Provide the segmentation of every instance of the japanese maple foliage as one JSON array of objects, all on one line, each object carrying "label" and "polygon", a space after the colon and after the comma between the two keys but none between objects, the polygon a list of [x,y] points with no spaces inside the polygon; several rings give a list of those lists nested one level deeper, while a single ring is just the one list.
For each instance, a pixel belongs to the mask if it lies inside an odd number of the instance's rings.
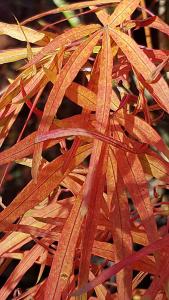
[{"label": "japanese maple foliage", "polygon": [[[30,111],[22,130],[18,134],[17,142],[0,153],[0,165],[6,165],[6,172],[2,175],[4,182],[11,164],[24,165],[31,169],[32,179],[0,214],[0,229],[4,234],[0,241],[0,254],[2,261],[0,268],[1,275],[6,270],[11,259],[19,262],[0,290],[0,299],[7,299],[9,295],[14,299],[43,299],[47,300],[104,299],[169,299],[168,285],[169,281],[169,264],[168,249],[169,245],[168,224],[158,228],[156,216],[168,216],[168,202],[164,204],[158,194],[158,185],[162,184],[164,189],[169,187],[169,170],[168,166],[169,150],[162,138],[154,128],[154,110],[158,116],[164,117],[169,111],[169,87],[162,74],[163,67],[168,68],[169,50],[153,49],[147,37],[147,47],[137,44],[133,37],[134,31],[143,28],[147,29],[154,28],[169,36],[169,26],[158,17],[151,14],[146,8],[142,0],[94,0],[68,5],[40,14],[15,25],[0,22],[0,34],[4,34],[25,43],[25,48],[9,49],[0,53],[0,64],[27,59],[19,70],[19,75],[7,87],[0,100],[0,113],[1,119],[0,140],[1,146],[6,141],[13,126],[24,106],[28,107]],[[84,8],[96,15],[98,22],[94,24],[84,25],[65,30],[59,35],[46,29],[39,31],[28,27],[28,23],[51,14],[55,14],[70,10],[76,11]],[[35,264],[40,266],[35,285],[16,296],[12,296],[26,272]],[[57,114],[66,97],[70,106],[72,102],[82,109],[80,113],[60,119]],[[23,138],[23,133],[32,115],[36,117],[36,126],[37,130]],[[43,154],[57,145],[61,148],[59,154],[49,162]],[[147,275],[151,279],[151,283],[147,289],[139,288],[140,284]],[[48,93],[43,109],[36,105],[43,103],[44,92],[49,82],[52,87]],[[154,177],[157,183],[154,194],[150,196],[149,183]],[[77,74],[83,74],[81,80],[77,80]],[[43,272],[48,267],[49,273]]]}]

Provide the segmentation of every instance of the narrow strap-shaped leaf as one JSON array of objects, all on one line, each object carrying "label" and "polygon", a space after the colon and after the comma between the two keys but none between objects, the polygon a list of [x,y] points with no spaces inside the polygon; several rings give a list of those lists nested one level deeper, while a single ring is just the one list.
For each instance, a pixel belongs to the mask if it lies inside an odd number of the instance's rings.
[{"label": "narrow strap-shaped leaf", "polygon": [[23,30],[25,34],[25,36],[24,35],[22,31],[18,25],[14,24],[9,24],[1,22],[0,23],[0,35],[7,35],[13,38],[17,39],[21,41],[26,41],[25,37],[26,36],[27,40],[31,43],[35,43],[38,41],[42,40],[45,36],[45,34],[36,30],[23,26],[22,27]]},{"label": "narrow strap-shaped leaf", "polygon": [[31,208],[32,208],[43,200],[59,185],[66,175],[70,172],[77,166],[90,154],[91,150],[91,145],[86,145],[79,147],[76,153],[75,159],[73,160],[66,173],[63,174],[61,171],[65,159],[65,155],[60,156],[50,163],[41,170],[37,179],[37,185],[32,179],[28,184],[16,197],[7,208],[0,213],[0,221],[6,220],[8,222],[13,222],[19,217]]},{"label": "narrow strap-shaped leaf", "polygon": [[44,300],[61,300],[61,296],[64,289],[68,283],[73,271],[72,266],[73,266],[74,256],[76,248],[77,241],[79,237],[81,226],[84,218],[81,213],[82,198],[82,194],[79,194],[70,213],[70,214],[66,221],[63,229],[61,235],[57,249],[53,259],[51,268],[46,287],[45,292]]},{"label": "narrow strap-shaped leaf", "polygon": [[66,97],[67,97],[74,102],[86,109],[93,111],[95,111],[96,107],[96,95],[89,89],[75,82],[72,82],[72,83],[68,88],[65,93]]},{"label": "narrow strap-shaped leaf", "polygon": [[32,226],[28,225],[18,224],[12,224],[5,221],[2,221],[0,224],[0,230],[4,232],[9,232],[11,231],[16,232],[20,232],[33,235],[33,236],[42,237],[47,237],[53,240],[56,240],[57,238],[57,233],[51,232],[47,230],[36,228]]},{"label": "narrow strap-shaped leaf", "polygon": [[80,9],[91,6],[98,5],[115,4],[120,2],[120,0],[94,0],[90,1],[87,1],[79,2],[71,4],[65,5],[62,7],[45,12],[39,14],[29,18],[22,22],[21,24],[25,24],[32,21],[43,17],[48,15],[55,14],[69,10],[75,10]]},{"label": "narrow strap-shaped leaf", "polygon": [[77,40],[82,38],[91,34],[99,29],[100,29],[100,25],[96,24],[93,24],[89,25],[83,25],[76,28],[73,28],[61,34],[55,38],[43,48],[41,52],[40,52],[31,60],[23,67],[24,69],[29,67],[37,63],[45,56],[50,53],[55,52],[56,52],[57,48],[65,47],[66,46]]},{"label": "narrow strap-shaped leaf", "polygon": [[[100,22],[105,26],[107,25],[108,21],[109,15],[106,11],[106,9],[101,9],[103,10],[96,11],[95,13]],[[97,7],[95,6],[90,6],[90,9],[94,9]]]},{"label": "narrow strap-shaped leaf", "polygon": [[[36,132],[34,132],[22,140],[20,141],[10,148],[0,153],[0,165],[3,165],[7,163],[12,162],[19,159],[27,157],[27,156],[32,154],[34,150],[35,140],[36,136]],[[51,140],[46,142],[45,141],[44,147],[45,149],[50,147],[59,142],[59,140]]]},{"label": "narrow strap-shaped leaf", "polygon": [[109,34],[107,30],[105,30],[102,43],[102,47],[100,59],[100,72],[98,84],[98,90],[96,104],[96,121],[98,124],[98,131],[104,134],[106,131],[109,124],[109,116],[111,103],[112,89],[112,81],[111,77],[113,65],[113,58],[112,51],[110,43],[110,39]]},{"label": "narrow strap-shaped leaf", "polygon": [[[25,93],[26,91],[27,96],[33,96],[41,87],[47,83],[47,80],[45,74],[43,70],[40,70],[34,77],[29,80],[26,84],[23,82]],[[17,103],[23,99],[22,91],[20,91],[20,81],[22,77],[20,77],[18,81],[18,87],[15,86],[14,90],[12,92],[9,85],[9,93],[3,95],[1,99],[0,106],[0,110],[4,108],[4,107],[12,102],[15,103]],[[11,86],[12,88],[12,85]]]},{"label": "narrow strap-shaped leaf", "polygon": [[139,47],[137,44],[131,37],[124,33],[114,28],[110,28],[110,34],[119,47],[123,52],[126,56],[129,61],[137,71],[138,74],[140,74],[140,78],[142,78],[143,84],[150,93],[156,100],[161,107],[166,111],[169,112],[169,104],[167,100],[169,97],[169,90],[168,86],[166,82],[161,75],[155,83],[148,84],[148,81],[151,79],[152,75],[156,69],[155,65],[149,59]]},{"label": "narrow strap-shaped leaf", "polygon": [[130,256],[125,258],[124,260],[101,272],[101,274],[96,278],[90,282],[86,284],[81,288],[80,288],[71,295],[75,296],[78,296],[91,290],[106,280],[110,278],[118,272],[125,267],[130,265],[135,262],[139,260],[146,255],[150,254],[153,252],[166,248],[168,249],[169,238],[169,234],[168,233],[165,237],[158,239],[149,245],[143,248]]},{"label": "narrow strap-shaped leaf", "polygon": [[[46,220],[50,219],[54,220],[58,217],[63,218],[67,218],[69,214],[72,207],[72,204],[70,200],[66,206],[66,202],[62,205],[58,203],[52,204],[50,204],[46,207],[42,209],[38,209],[38,215],[39,219],[37,220],[37,210],[36,209],[29,211],[28,216],[30,213],[31,217],[24,215],[23,217],[19,224],[32,226],[45,229],[45,231],[48,227],[48,225],[43,222],[37,221],[40,219],[46,219]],[[1,256],[6,252],[10,252],[12,248],[13,249],[19,249],[19,247],[25,244],[31,240],[30,235],[25,233],[17,232],[13,232],[10,234],[5,236],[3,240],[0,243],[0,254]],[[59,240],[60,233],[58,234],[58,238]]]},{"label": "narrow strap-shaped leaf", "polygon": [[142,298],[144,299],[142,300],[151,299],[155,299],[158,293],[164,286],[165,284],[166,290],[165,288],[166,294],[167,297],[168,291],[167,285],[169,273],[169,258],[167,257],[166,256],[165,265],[164,262],[161,264],[160,273],[159,271],[158,275],[154,276],[153,281],[152,281],[150,286],[146,291]]},{"label": "narrow strap-shaped leaf", "polygon": [[[60,105],[66,90],[73,80],[90,55],[94,46],[96,45],[101,35],[100,31],[97,33],[95,33],[82,43],[75,51],[71,56],[61,71],[51,91],[47,102],[44,111],[41,122],[39,126],[38,133],[47,132],[51,125],[55,115]],[[37,179],[38,169],[40,164],[43,145],[43,143],[39,143],[41,144],[36,145],[34,150],[33,163],[32,174],[33,178]]]},{"label": "narrow strap-shaped leaf", "polygon": [[[35,143],[44,142],[44,149],[47,149],[60,142],[62,137],[79,136],[96,139],[110,144],[111,145],[133,152],[141,153],[143,152],[128,146],[118,141],[113,139],[113,138],[93,130],[83,129],[85,128],[90,127],[91,123],[86,124],[77,118],[72,117],[72,118],[65,119],[62,121],[56,122],[60,127],[65,126],[72,126],[73,127],[63,129],[57,128],[59,129],[52,130],[48,133],[37,136],[37,131],[31,134],[10,148],[0,153],[0,166],[10,162],[24,158],[33,153],[34,149]],[[79,124],[84,126],[84,128],[78,128]]]},{"label": "narrow strap-shaped leaf", "polygon": [[108,22],[109,26],[118,26],[118,25],[122,24],[122,22],[128,19],[138,6],[140,2],[140,0],[122,0],[117,6],[112,14],[109,18]]},{"label": "narrow strap-shaped leaf", "polygon": [[10,275],[6,282],[0,290],[0,297],[3,299],[7,299],[8,297],[15,288],[28,269],[33,265],[38,258],[40,256],[41,256],[44,250],[42,246],[36,245],[24,256],[24,257],[16,267],[12,273]]},{"label": "narrow strap-shaped leaf", "polygon": [[143,170],[140,162],[137,155],[128,153],[126,155],[123,151],[119,150],[120,151],[115,151],[115,156],[118,162],[119,169],[122,176],[127,189],[131,196],[135,206],[137,210],[143,225],[145,228],[149,241],[151,242],[157,239],[158,235],[155,220],[153,213],[153,209],[150,201],[149,196],[147,184]]},{"label": "narrow strap-shaped leaf", "polygon": [[[130,217],[129,213],[128,200],[126,194],[124,183],[117,167],[118,162],[116,160],[111,150],[109,152],[109,156],[107,172],[107,186],[108,190],[111,195],[112,201],[110,215],[113,224],[113,228],[112,232],[114,244],[115,252],[115,261],[117,262],[124,259],[127,256],[132,254],[132,240],[130,224]],[[116,278],[117,283],[118,295],[119,299],[126,300],[132,298],[132,271],[129,267],[117,274],[117,280]]]},{"label": "narrow strap-shaped leaf", "polygon": [[[99,300],[105,300],[106,298],[109,299],[109,293],[107,289],[102,285],[98,285],[100,286],[95,287],[95,291],[97,296]],[[93,280],[95,277],[91,271],[89,274],[89,280]],[[94,298],[92,299],[94,300]]]},{"label": "narrow strap-shaped leaf", "polygon": [[142,119],[138,117],[131,114],[126,114],[122,109],[115,114],[114,118],[123,126],[124,126],[127,131],[134,137],[135,137],[142,142],[154,146],[157,150],[163,152],[168,158],[169,156],[169,150],[167,146],[164,142],[159,134],[155,130],[155,129]]},{"label": "narrow strap-shaped leaf", "polygon": [[85,225],[82,240],[81,260],[80,264],[79,281],[80,286],[87,282],[89,274],[90,261],[95,234],[99,214],[100,210],[101,201],[103,196],[105,177],[107,158],[106,156],[107,152],[105,145],[102,146],[102,142],[96,141],[94,143],[92,155],[90,161],[89,169],[86,180],[84,185],[83,198],[82,214],[86,216]]},{"label": "narrow strap-shaped leaf", "polygon": [[[27,56],[27,48],[19,48],[17,49],[11,49],[3,51],[0,52],[0,64],[3,64],[12,62],[21,60],[26,58]],[[34,48],[36,47],[32,48],[33,55],[34,54],[36,54],[43,48],[39,47]]]},{"label": "narrow strap-shaped leaf", "polygon": [[[79,281],[79,285],[84,284],[88,279],[89,273],[90,259],[94,240],[98,217],[100,210],[101,200],[103,196],[105,178],[105,174],[107,162],[107,146],[103,144],[99,141],[94,141],[93,151],[91,157],[90,161],[89,170],[84,186],[83,197],[83,213],[87,213],[85,222],[85,226],[83,234],[82,243],[82,250],[80,266]],[[98,88],[96,108],[96,119],[98,126],[98,130],[103,133],[107,131],[109,124],[109,117],[111,98],[112,86],[111,79],[113,59],[111,49],[110,38],[106,29],[103,36],[102,47],[100,55],[100,72],[98,82]]]}]

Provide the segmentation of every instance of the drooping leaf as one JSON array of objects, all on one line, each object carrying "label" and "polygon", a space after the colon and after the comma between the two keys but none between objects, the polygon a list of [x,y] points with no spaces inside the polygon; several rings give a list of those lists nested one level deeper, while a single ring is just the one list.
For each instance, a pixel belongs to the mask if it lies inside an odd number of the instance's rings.
[{"label": "drooping leaf", "polygon": [[78,240],[80,231],[84,216],[82,216],[81,212],[82,198],[81,193],[75,201],[74,205],[71,211],[69,216],[66,221],[61,235],[55,256],[54,256],[49,276],[47,280],[47,284],[45,292],[44,299],[56,299],[60,300],[64,289],[68,283],[71,275],[72,275],[73,271],[72,267],[73,265],[74,256],[76,248],[77,240]]},{"label": "drooping leaf", "polygon": [[[36,132],[34,132],[10,148],[0,153],[0,165],[7,164],[7,163],[12,162],[21,158],[27,157],[29,155],[33,154],[34,149],[34,145],[36,136]],[[44,149],[56,144],[56,141],[53,140],[44,144]]]},{"label": "drooping leaf", "polygon": [[63,155],[60,156],[46,166],[41,170],[37,179],[37,184],[32,179],[27,185],[16,197],[7,208],[0,213],[0,221],[6,220],[8,222],[13,222],[19,217],[27,211],[45,199],[60,183],[66,175],[70,172],[84,160],[90,153],[91,149],[91,145],[84,145],[79,148],[76,155],[76,159],[71,164],[69,167],[69,172],[68,169],[64,175],[61,171],[61,168],[64,162],[65,156]]},{"label": "drooping leaf", "polygon": [[[119,149],[114,151],[115,158],[116,158],[119,170],[122,177],[125,185],[127,189],[130,194],[134,204],[137,210],[143,225],[146,231],[149,241],[152,242],[158,238],[158,234],[156,225],[153,213],[153,209],[150,200],[146,179],[142,168],[141,164],[137,155],[132,153],[126,153]],[[122,132],[119,136],[119,139],[124,139]]]},{"label": "drooping leaf", "polygon": [[143,300],[145,300],[149,298],[151,299],[155,299],[158,293],[161,289],[163,285],[167,286],[167,284],[169,273],[169,264],[167,259],[165,266],[163,264],[161,267],[159,274],[154,277],[152,282],[150,286],[146,291],[143,296]]},{"label": "drooping leaf", "polygon": [[151,59],[152,59],[152,61],[156,62],[160,62],[166,59],[167,56],[168,58],[169,54],[169,50],[164,50],[156,49],[144,48],[144,47],[142,48],[145,54]]},{"label": "drooping leaf", "polygon": [[100,284],[114,275],[122,269],[127,266],[137,261],[146,255],[151,254],[151,253],[162,249],[168,247],[169,239],[169,235],[166,235],[166,236],[162,238],[155,241],[149,245],[143,248],[134,254],[126,258],[122,261],[103,271],[102,272],[99,276],[89,283],[88,283],[81,288],[80,288],[72,294],[75,296],[78,296],[91,290],[96,286]]},{"label": "drooping leaf", "polygon": [[[96,24],[92,24],[90,25],[83,25],[76,28],[71,29],[58,36],[54,39],[42,49],[42,51],[36,55],[33,59],[24,66],[24,69],[29,67],[37,63],[46,55],[50,53],[56,52],[57,48],[65,47],[66,45],[70,45],[71,43],[72,42],[80,39],[93,33],[99,29],[100,29],[100,26]],[[95,46],[94,44],[93,47]]]},{"label": "drooping leaf", "polygon": [[[125,190],[124,183],[117,167],[117,162],[113,155],[114,154],[109,150],[109,156],[107,172],[107,187],[108,191],[107,192],[112,199],[111,207],[110,216],[113,221],[113,228],[112,232],[114,244],[115,252],[115,262],[121,261],[128,255],[132,254],[132,239],[131,235],[129,210],[128,205],[128,201]],[[118,295],[119,299],[127,299],[132,297],[132,273],[131,269],[127,268],[120,272],[117,276],[117,283]]]},{"label": "drooping leaf", "polygon": [[1,295],[2,299],[6,299],[14,289],[16,287],[20,280],[29,268],[33,265],[36,260],[43,252],[44,251],[42,246],[36,245],[24,256],[24,257],[14,270],[10,275],[6,282],[0,290],[0,297]]},{"label": "drooping leaf", "polygon": [[[39,124],[38,134],[43,133],[49,129],[52,123],[54,117],[60,105],[66,90],[73,80],[90,55],[94,46],[96,45],[100,37],[101,33],[100,31],[94,34],[82,43],[75,51],[71,56],[61,71],[59,76],[57,80],[52,89],[45,107],[40,125]],[[38,170],[40,164],[41,156],[43,145],[43,143],[39,143],[41,144],[35,145],[33,160],[32,175],[35,180],[37,178]]]},{"label": "drooping leaf", "polygon": [[[28,97],[30,97],[34,95],[37,91],[37,89],[41,88],[46,82],[47,84],[47,80],[43,70],[40,70],[39,72],[25,84],[26,83],[23,83],[25,91]],[[2,96],[0,104],[0,110],[1,110],[6,106],[12,102],[12,103],[16,105],[19,101],[23,100],[23,97],[22,92],[20,86],[20,81],[22,78],[22,76],[19,76],[17,82],[17,87],[14,86],[14,88],[13,92],[11,92],[10,88],[8,93],[8,91]],[[8,86],[11,87],[13,86]]]},{"label": "drooping leaf", "polygon": [[150,27],[158,30],[168,35],[169,35],[169,25],[166,23],[161,19],[157,16],[156,16],[154,21],[149,25]]},{"label": "drooping leaf", "polygon": [[150,79],[152,75],[156,68],[155,66],[139,47],[137,44],[131,37],[124,33],[116,29],[112,28],[110,28],[110,34],[119,47],[123,52],[126,56],[129,61],[137,71],[137,72],[140,76],[140,80],[142,77],[142,82],[145,87],[155,99],[160,106],[166,111],[169,112],[169,106],[167,101],[166,100],[169,96],[169,89],[167,84],[165,80],[164,80],[161,75],[156,82],[149,84],[147,83]]},{"label": "drooping leaf", "polygon": [[4,232],[9,232],[11,231],[20,232],[32,235],[34,236],[47,237],[54,240],[57,238],[57,234],[54,233],[49,231],[33,227],[34,226],[19,224],[11,224],[5,221],[1,221],[0,226],[0,230]]},{"label": "drooping leaf", "polygon": [[[79,285],[82,285],[88,280],[91,252],[93,245],[99,212],[104,189],[105,176],[107,161],[107,145],[102,144],[102,142],[95,140],[89,166],[89,171],[87,175],[86,180],[84,184],[83,197],[83,214],[86,214],[85,227],[83,234],[82,241],[82,247],[79,277]],[[112,84],[111,86],[111,78],[113,59],[111,51],[110,38],[109,38],[107,30],[105,30],[103,36],[101,53],[100,54],[100,59],[101,63],[100,67],[100,71],[98,79],[98,87],[96,109],[96,120],[99,132],[104,133],[108,132],[111,97]]]},{"label": "drooping leaf", "polygon": [[[50,204],[46,207],[41,209],[34,209],[30,210],[25,214],[20,223],[22,225],[29,225],[33,227],[38,228],[48,229],[48,228],[47,224],[43,223],[42,224],[42,219],[49,218],[53,219],[53,220],[58,217],[63,218],[67,218],[68,215],[72,206],[72,205],[71,201],[63,201],[63,204],[58,203]],[[4,238],[0,243],[0,254],[2,257],[4,253],[11,252],[11,250],[15,251],[17,249],[31,240],[31,239],[30,235],[26,233],[16,232],[12,232],[12,233],[4,237]],[[60,234],[61,233],[57,233],[58,238],[59,240]],[[37,215],[39,218],[40,220],[37,219]],[[55,235],[56,233],[56,228],[55,230]]]},{"label": "drooping leaf", "polygon": [[72,83],[68,88],[65,93],[65,94],[69,99],[86,109],[93,111],[95,111],[96,107],[96,96],[92,91],[81,85],[75,82],[72,82]]},{"label": "drooping leaf", "polygon": [[[103,300],[107,298],[108,296],[109,298],[109,294],[107,290],[103,285],[100,285],[96,287],[95,290],[96,294],[98,298],[98,299]],[[91,271],[89,274],[89,280],[93,280],[95,277]]]},{"label": "drooping leaf", "polygon": [[167,146],[164,142],[159,134],[155,131],[153,127],[152,127],[146,122],[142,119],[138,117],[131,114],[127,114],[123,112],[125,111],[119,110],[121,111],[116,112],[115,117],[122,126],[124,126],[127,131],[133,136],[139,139],[140,141],[153,146],[157,149],[162,152],[168,157],[169,155],[169,150]]}]

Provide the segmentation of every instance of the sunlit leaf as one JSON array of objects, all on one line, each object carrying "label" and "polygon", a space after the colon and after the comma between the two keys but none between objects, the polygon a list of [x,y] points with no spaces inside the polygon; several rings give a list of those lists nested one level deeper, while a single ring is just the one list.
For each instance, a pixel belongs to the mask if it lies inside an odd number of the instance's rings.
[{"label": "sunlit leaf", "polygon": [[[49,129],[52,123],[54,117],[60,105],[66,90],[73,80],[90,55],[94,46],[96,45],[100,37],[101,32],[97,32],[99,33],[94,34],[81,44],[72,55],[60,73],[60,75],[57,80],[53,87],[44,110],[42,118],[40,125],[38,129],[38,134],[43,133]],[[33,160],[32,175],[35,180],[37,177],[38,169],[40,165],[41,155],[43,143],[39,143],[41,144],[35,145]]]},{"label": "sunlit leaf", "polygon": [[162,108],[168,112],[169,112],[169,106],[167,101],[166,100],[169,96],[169,89],[167,84],[165,80],[164,80],[161,75],[156,82],[150,84],[149,85],[147,81],[149,81],[152,75],[152,74],[155,70],[155,66],[150,60],[138,46],[134,40],[131,37],[124,33],[116,29],[110,29],[110,33],[113,39],[121,49],[126,56],[129,61],[137,71],[140,76],[140,81],[142,77],[143,78],[142,83],[143,83],[145,87],[155,99]]},{"label": "sunlit leaf", "polygon": [[[13,38],[17,39],[21,41],[26,41],[25,37],[22,31],[18,25],[13,24],[9,24],[1,22],[0,23],[0,35],[4,34],[7,35],[11,36]],[[27,38],[30,43],[37,43],[37,42],[42,40],[45,36],[44,33],[40,32],[37,31],[30,28],[24,27],[23,25],[23,30]]]},{"label": "sunlit leaf", "polygon": [[123,21],[129,18],[134,11],[138,6],[140,2],[140,0],[122,0],[117,6],[112,14],[109,18],[108,22],[109,26],[119,26],[117,25],[122,24]]}]

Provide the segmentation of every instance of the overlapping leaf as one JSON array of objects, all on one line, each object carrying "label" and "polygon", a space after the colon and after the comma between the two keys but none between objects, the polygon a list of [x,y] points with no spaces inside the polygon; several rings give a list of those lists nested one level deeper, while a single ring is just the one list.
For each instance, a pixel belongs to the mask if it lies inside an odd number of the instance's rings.
[{"label": "overlapping leaf", "polygon": [[[113,220],[113,228],[112,232],[115,248],[115,262],[125,259],[124,258],[132,253],[132,239],[131,235],[129,217],[128,200],[126,195],[123,181],[119,173],[117,166],[117,162],[114,157],[112,152],[109,150],[109,163],[107,173],[107,183],[108,193],[112,197],[111,210],[110,215]],[[126,268],[120,272],[117,276],[117,281],[118,295],[119,299],[124,299],[131,298],[132,292],[132,274],[131,269]]]},{"label": "overlapping leaf", "polygon": [[86,145],[79,148],[76,155],[76,159],[74,163],[72,162],[68,172],[68,170],[63,175],[61,168],[63,164],[65,159],[64,155],[57,158],[51,163],[44,167],[41,171],[37,179],[37,184],[32,180],[18,195],[6,209],[0,213],[0,221],[7,220],[5,221],[11,222],[15,221],[17,218],[36,205],[45,199],[60,183],[63,179],[72,169],[80,164],[90,153],[91,149],[91,145]]},{"label": "overlapping leaf", "polygon": [[61,299],[62,293],[69,280],[71,275],[73,271],[72,266],[73,268],[73,262],[76,248],[77,240],[78,240],[81,227],[84,218],[81,213],[82,198],[81,194],[77,198],[71,211],[69,216],[66,221],[60,238],[58,248],[53,260],[50,273],[47,281],[47,285],[44,297],[44,299]]},{"label": "overlapping leaf", "polygon": [[[57,9],[42,13],[28,19],[21,25],[0,24],[0,32],[20,40],[41,46],[31,50],[31,60],[26,48],[6,50],[0,53],[0,63],[16,61],[27,57],[29,61],[15,80],[7,87],[0,100],[0,142],[8,146],[8,137],[13,130],[12,126],[25,102],[30,111],[29,115],[36,114],[37,131],[0,153],[0,165],[15,162],[31,169],[33,160],[33,174],[36,180],[31,180],[5,209],[4,198],[0,203],[3,208],[0,214],[0,229],[5,233],[0,242],[0,254],[1,258],[0,275],[7,270],[11,259],[20,261],[0,290],[1,298],[7,298],[11,292],[17,293],[16,286],[32,265],[38,264],[40,270],[36,278],[37,285],[23,292],[17,299],[32,297],[38,299],[74,299],[72,292],[78,287],[77,295],[83,294],[80,299],[107,299],[116,298],[128,300],[134,296],[137,288],[141,295],[144,291],[138,287],[147,274],[152,277],[152,282],[144,297],[158,297],[160,291],[167,293],[168,267],[165,268],[165,275],[161,270],[164,263],[168,264],[168,245],[167,226],[157,227],[156,219],[168,215],[168,203],[166,197],[149,194],[152,189],[152,180],[156,185],[153,189],[159,189],[160,183],[165,188],[169,182],[168,148],[154,126],[165,116],[163,110],[169,112],[169,92],[167,84],[159,72],[169,69],[168,50],[150,49],[134,42],[132,30],[147,26],[161,31],[168,35],[168,25],[155,16],[144,20],[131,18],[141,2],[137,0],[128,1],[95,0],[66,5]],[[94,13],[103,25],[96,24],[84,25],[65,31],[58,35],[45,29],[41,31],[33,30],[23,25],[42,17],[72,9],[76,10],[89,7],[89,12]],[[71,106],[73,102],[82,108],[82,113],[58,120],[57,112],[65,95],[69,100],[64,101]],[[48,153],[56,153],[51,147],[61,142],[61,155],[49,162],[41,158],[42,150]],[[117,291],[113,289],[113,296],[109,292],[109,286],[115,284],[110,281],[103,285],[104,281],[116,274]],[[51,271],[39,285],[45,266]],[[29,117],[19,126],[25,129],[28,123]],[[138,245],[144,248],[136,253],[132,250]],[[33,105],[38,102],[42,105],[40,111]],[[93,288],[95,292],[94,297],[86,292]],[[157,104],[149,104],[150,94]],[[36,245],[30,244],[26,251],[22,248],[31,241]],[[138,276],[131,276],[133,270],[139,271]],[[115,6],[115,10],[106,10],[110,6]],[[54,86],[50,92],[48,82]],[[110,264],[114,266],[104,271]],[[12,173],[9,168],[9,180]]]},{"label": "overlapping leaf", "polygon": [[[93,245],[97,223],[104,187],[105,174],[107,162],[107,147],[99,141],[94,141],[94,148],[91,157],[90,161],[89,170],[84,186],[83,197],[83,214],[87,214],[85,222],[85,228],[82,241],[82,250],[80,266],[79,285],[83,284],[88,280],[90,263],[91,251]],[[104,133],[108,130],[109,122],[109,118],[111,98],[111,76],[113,60],[110,44],[110,38],[106,29],[103,36],[102,49],[100,55],[101,64],[100,68],[100,72],[98,80],[97,105],[96,103],[96,120],[98,127],[99,132]]]},{"label": "overlapping leaf", "polygon": [[71,29],[60,35],[54,39],[48,44],[44,47],[42,51],[35,56],[31,61],[27,63],[24,67],[25,68],[29,67],[38,62],[46,55],[50,53],[56,52],[57,48],[64,47],[71,44],[71,42],[78,40],[82,38],[91,34],[99,29],[101,27],[98,25],[92,24],[87,26],[80,26],[76,28]]},{"label": "overlapping leaf", "polygon": [[161,107],[166,111],[169,112],[169,106],[167,100],[169,96],[169,90],[168,86],[166,82],[162,77],[160,74],[159,78],[156,81],[152,83],[148,83],[148,82],[151,78],[152,75],[155,70],[155,66],[138,46],[134,40],[132,39],[126,34],[116,29],[110,29],[110,33],[113,39],[121,49],[126,56],[129,61],[137,71],[140,76],[140,80],[143,79],[142,82],[147,89],[150,93],[156,100]]},{"label": "overlapping leaf", "polygon": [[86,284],[86,285],[75,292],[72,294],[77,296],[89,291],[115,274],[125,267],[135,262],[146,255],[151,253],[155,251],[162,250],[160,249],[168,247],[169,237],[167,234],[165,237],[156,241],[145,247],[129,257],[128,257],[122,261],[121,261],[108,269],[103,271],[98,277],[89,283]]},{"label": "overlapping leaf", "polygon": [[[43,133],[49,129],[52,123],[54,117],[60,105],[66,90],[73,80],[90,55],[94,46],[95,46],[99,39],[102,32],[97,32],[99,33],[94,34],[81,44],[72,55],[65,66],[63,68],[56,82],[53,87],[44,110],[43,116],[38,130],[38,134]],[[32,176],[36,179],[41,158],[43,143],[39,143],[41,144],[36,145],[34,151],[33,161]]]}]

